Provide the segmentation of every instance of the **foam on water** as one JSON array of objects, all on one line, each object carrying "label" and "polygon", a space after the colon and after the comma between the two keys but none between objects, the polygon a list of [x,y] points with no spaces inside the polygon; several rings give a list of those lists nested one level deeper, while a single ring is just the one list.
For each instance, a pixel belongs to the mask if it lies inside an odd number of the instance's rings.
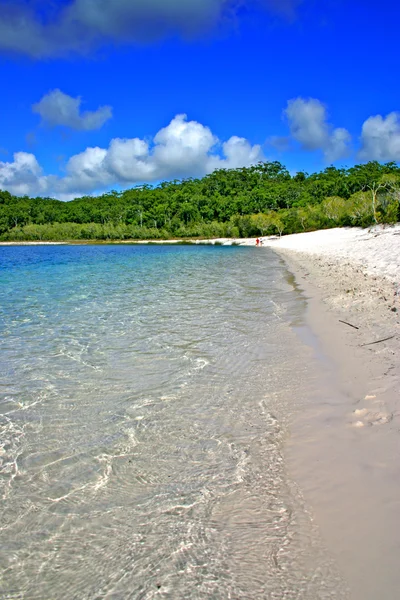
[{"label": "foam on water", "polygon": [[288,283],[283,266],[274,255],[251,248],[219,247],[59,246],[2,248],[0,264],[1,375],[0,420],[1,515],[0,596],[10,598],[280,598],[345,598],[347,593],[314,528],[299,491],[287,476],[282,452],[290,418],[301,402],[301,394],[293,391],[307,380],[306,368],[301,358],[301,346],[289,323],[300,316],[305,306],[298,292]]}]

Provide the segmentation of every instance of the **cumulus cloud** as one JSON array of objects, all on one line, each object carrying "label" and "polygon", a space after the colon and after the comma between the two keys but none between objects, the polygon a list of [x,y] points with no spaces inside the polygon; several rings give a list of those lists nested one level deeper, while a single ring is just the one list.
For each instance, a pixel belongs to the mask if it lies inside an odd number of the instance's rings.
[{"label": "cumulus cloud", "polygon": [[177,177],[200,176],[219,168],[231,168],[247,166],[265,159],[260,145],[252,145],[244,138],[234,136],[222,143],[206,126],[194,121],[188,121],[187,116],[181,113],[172,119],[169,125],[159,131],[150,142],[137,138],[126,139],[116,138],[112,140],[107,148],[91,147],[71,157],[66,164],[64,176],[44,175],[33,153],[15,153],[13,162],[0,162],[0,187],[16,194],[47,195],[64,199],[108,188],[117,184],[125,187],[137,183],[158,181]]},{"label": "cumulus cloud", "polygon": [[209,157],[207,171],[213,170],[216,168],[224,168],[229,169],[238,168],[252,164],[255,164],[265,158],[260,145],[251,145],[249,141],[244,138],[236,136],[232,136],[230,139],[222,144],[222,151],[223,157],[215,155]]},{"label": "cumulus cloud", "polygon": [[64,93],[60,89],[55,89],[44,95],[40,101],[32,106],[33,112],[40,115],[43,123],[52,126],[63,126],[77,130],[91,130],[100,129],[104,124],[108,120],[112,117],[112,108],[109,106],[102,106],[94,111],[87,111],[81,112],[80,108],[82,101],[80,97],[74,98]]},{"label": "cumulus cloud", "polygon": [[319,100],[311,98],[309,99],[297,98],[289,101],[284,113],[288,121],[292,138],[298,142],[304,150],[312,151],[319,150],[323,151],[326,160],[333,162],[347,155],[349,151],[349,146],[351,139],[349,132],[343,128],[334,128],[328,123],[326,107]]},{"label": "cumulus cloud", "polygon": [[18,152],[13,154],[13,162],[0,162],[0,188],[9,190],[18,195],[29,195],[33,189],[35,194],[41,191],[45,191],[47,185],[45,179],[42,175],[42,170],[37,160],[32,153]]},{"label": "cumulus cloud", "polygon": [[187,121],[187,116],[183,114],[176,116],[167,127],[160,130],[154,138],[155,145],[153,154],[153,158],[158,169],[162,172],[167,170],[172,172],[180,170],[186,174],[193,173],[197,174],[209,170],[208,162],[210,158],[209,153],[212,148],[217,144],[218,138],[214,136],[209,128],[195,121]]},{"label": "cumulus cloud", "polygon": [[400,161],[400,113],[396,112],[392,112],[385,117],[378,115],[370,117],[363,123],[361,137],[361,148],[359,154],[360,158],[366,160],[391,161]]},{"label": "cumulus cloud", "polygon": [[237,16],[243,8],[256,7],[293,17],[296,7],[303,0],[92,0],[68,0],[59,3],[42,0],[0,0],[0,48],[4,51],[18,52],[38,57],[61,55],[71,52],[82,53],[99,44],[110,42],[135,43],[148,42],[177,34],[187,37],[197,36]]}]

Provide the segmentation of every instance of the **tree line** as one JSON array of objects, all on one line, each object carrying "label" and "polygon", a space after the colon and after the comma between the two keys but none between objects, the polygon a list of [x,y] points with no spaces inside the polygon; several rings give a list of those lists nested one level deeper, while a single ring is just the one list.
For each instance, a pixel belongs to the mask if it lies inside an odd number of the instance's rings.
[{"label": "tree line", "polygon": [[202,178],[168,181],[155,186],[143,185],[123,191],[114,190],[95,197],[87,196],[64,202],[50,198],[17,197],[6,191],[0,191],[0,239],[4,241],[98,240],[230,237],[234,238],[292,233],[339,226],[369,226],[376,223],[394,223],[400,220],[400,168],[393,162],[382,164],[375,161],[345,169],[331,166],[318,173],[299,172],[292,176],[279,161],[260,163],[250,167],[226,170],[220,169]]}]

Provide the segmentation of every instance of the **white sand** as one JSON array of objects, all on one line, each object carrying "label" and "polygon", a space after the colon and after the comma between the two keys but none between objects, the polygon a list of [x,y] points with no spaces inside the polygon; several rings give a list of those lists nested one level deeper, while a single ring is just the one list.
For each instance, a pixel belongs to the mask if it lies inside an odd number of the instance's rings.
[{"label": "white sand", "polygon": [[334,229],[285,236],[280,239],[263,238],[263,246],[269,247],[282,257],[308,300],[307,321],[316,335],[315,350],[320,370],[331,373],[331,397],[326,400],[326,390],[322,387],[293,426],[291,457],[295,477],[311,507],[314,518],[352,589],[351,599],[374,600],[380,597],[397,599],[400,580],[398,565],[399,531],[394,524],[400,520],[400,455],[399,451],[400,403],[400,224],[392,227]]},{"label": "white sand", "polygon": [[384,228],[380,226],[371,229],[349,228],[338,228],[285,236],[280,239],[266,239],[263,245],[279,249],[285,249],[312,255],[317,255],[346,261],[363,267],[365,271],[371,275],[377,275],[386,277],[400,284],[400,225]]},{"label": "white sand", "polygon": [[[350,331],[352,340],[362,344],[394,334],[394,339],[387,345],[374,347],[382,356],[394,350],[400,354],[400,224],[389,227],[377,226],[368,230],[357,228],[339,228],[285,236],[280,239],[263,239],[263,246],[269,247],[282,256],[296,276],[298,283],[304,287],[310,286],[307,292],[312,298],[316,294],[336,320],[345,320],[356,324],[360,329]],[[399,361],[395,367],[399,372]]]}]

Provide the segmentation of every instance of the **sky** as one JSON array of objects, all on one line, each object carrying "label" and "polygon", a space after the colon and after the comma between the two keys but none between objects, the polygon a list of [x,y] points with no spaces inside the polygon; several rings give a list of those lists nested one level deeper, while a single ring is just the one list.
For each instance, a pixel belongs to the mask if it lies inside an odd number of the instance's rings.
[{"label": "sky", "polygon": [[371,160],[400,162],[400,99],[398,34],[400,7],[398,0],[165,0],[0,0],[0,187],[16,195],[51,196],[63,200],[172,179],[202,176],[218,168],[238,168],[266,160],[280,160],[292,173],[320,171],[328,166],[347,167]]}]

